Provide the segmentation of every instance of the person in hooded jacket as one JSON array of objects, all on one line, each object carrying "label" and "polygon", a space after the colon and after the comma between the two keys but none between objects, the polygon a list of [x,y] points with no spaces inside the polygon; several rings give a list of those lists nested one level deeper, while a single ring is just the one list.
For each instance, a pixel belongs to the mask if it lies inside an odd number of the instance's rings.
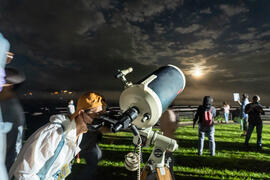
[{"label": "person in hooded jacket", "polygon": [[82,138],[82,134],[88,131],[87,125],[92,123],[94,118],[99,117],[105,110],[105,103],[100,95],[89,91],[80,97],[77,103],[76,111],[70,116],[64,114],[60,114],[52,116],[49,123],[41,127],[33,134],[27,140],[19,154],[17,159],[10,169],[9,174],[9,179],[30,180],[45,180],[64,179],[70,172],[71,162],[72,160],[80,150],[79,145]]},{"label": "person in hooded jacket", "polygon": [[[207,135],[209,142],[209,149],[211,156],[215,156],[215,144],[214,135],[215,131],[214,124],[214,118],[216,115],[216,110],[214,106],[212,105],[213,103],[213,98],[209,96],[205,96],[203,99],[203,104],[199,106],[196,112],[195,116],[193,120],[193,129],[198,119],[198,135],[199,139],[198,148],[198,155],[203,155],[204,139],[205,134]],[[205,114],[206,112],[211,113],[211,123],[207,124],[203,122],[205,122]]]}]

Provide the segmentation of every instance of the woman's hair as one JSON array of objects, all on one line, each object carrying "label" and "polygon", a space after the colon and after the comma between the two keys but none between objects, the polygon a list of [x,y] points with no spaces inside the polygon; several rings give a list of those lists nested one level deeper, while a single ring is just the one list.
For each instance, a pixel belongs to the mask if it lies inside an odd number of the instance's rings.
[{"label": "woman's hair", "polygon": [[247,93],[245,93],[241,96],[245,99],[249,97]]},{"label": "woman's hair", "polygon": [[102,109],[106,110],[107,105],[103,97],[97,93],[93,92],[88,92],[79,97],[78,102],[77,100],[76,111],[71,115],[71,119],[73,119],[77,116],[79,115],[80,110],[86,110],[100,106],[102,106]]}]

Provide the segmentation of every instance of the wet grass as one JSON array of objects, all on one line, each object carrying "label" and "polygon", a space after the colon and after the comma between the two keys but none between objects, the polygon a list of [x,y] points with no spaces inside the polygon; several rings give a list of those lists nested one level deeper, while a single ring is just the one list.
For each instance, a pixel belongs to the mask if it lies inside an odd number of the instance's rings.
[{"label": "wet grass", "polygon": [[[176,179],[248,179],[270,179],[270,125],[264,125],[263,130],[263,150],[259,152],[256,149],[256,131],[255,129],[250,140],[250,150],[243,147],[244,137],[240,136],[241,132],[238,124],[219,124],[215,126],[216,152],[216,156],[212,158],[209,154],[207,137],[205,143],[204,153],[201,157],[197,155],[197,145],[198,141],[197,132],[197,128],[193,129],[191,126],[187,126],[178,128],[175,134],[179,147],[174,153],[175,162],[174,171]],[[122,132],[115,134],[109,134],[105,135],[100,146],[103,151],[103,158],[99,163],[97,179],[130,179],[128,180],[136,179],[136,172],[130,172],[124,168],[124,157],[128,152],[133,151],[134,148],[132,144],[132,134],[127,132]],[[143,158],[146,162],[151,152],[151,148],[143,148]],[[86,165],[82,164],[75,164],[73,174],[69,179],[76,174],[76,169],[81,169]]]}]

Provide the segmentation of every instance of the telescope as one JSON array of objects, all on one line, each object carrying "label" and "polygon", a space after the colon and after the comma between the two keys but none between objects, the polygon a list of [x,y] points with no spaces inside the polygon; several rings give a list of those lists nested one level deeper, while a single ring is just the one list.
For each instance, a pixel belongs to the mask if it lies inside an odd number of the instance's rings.
[{"label": "telescope", "polygon": [[112,131],[115,132],[119,131],[119,130],[128,128],[131,124],[135,125],[138,129],[145,128],[149,128],[155,125],[163,113],[173,101],[177,95],[181,93],[184,89],[186,81],[183,72],[177,67],[172,65],[168,65],[162,67],[151,73],[134,85],[130,82],[126,83],[127,82],[125,77],[128,73],[132,71],[125,70],[123,71],[127,73],[123,73],[117,76],[120,80],[125,79],[122,83],[125,83],[125,90],[121,93],[119,102],[120,108],[124,113],[118,122],[112,127]]},{"label": "telescope", "polygon": [[[157,123],[162,114],[179,94],[184,90],[186,82],[184,74],[178,67],[171,65],[163,66],[146,76],[138,82],[134,84],[126,79],[126,76],[134,70],[130,68],[123,70],[119,70],[115,77],[121,80],[125,88],[123,92],[121,93],[119,103],[122,114],[116,116],[107,114],[100,117],[100,119],[93,122],[102,122],[99,127],[102,126],[106,126],[111,129],[112,132],[116,132],[130,128],[134,134],[133,141],[136,147],[146,146],[150,146],[154,145],[153,151],[148,160],[148,166],[153,170],[159,168],[164,168],[165,153],[168,151],[171,152],[175,151],[178,147],[177,142],[171,138],[163,136],[162,133],[152,131],[152,127]],[[130,153],[126,156],[125,167],[130,170],[137,170],[140,166],[134,166],[134,159],[138,158],[137,162],[140,164],[140,149],[139,151],[139,155],[135,153]]]},{"label": "telescope", "polygon": [[119,102],[120,108],[123,113],[117,116],[109,114],[105,114],[98,119],[94,120],[93,124],[96,123],[95,127],[104,125],[110,128],[113,132],[117,132],[129,128],[133,125],[138,129],[142,129],[149,128],[155,125],[161,116],[164,111],[165,111],[175,98],[175,97],[183,91],[186,83],[185,77],[183,73],[178,67],[172,65],[168,65],[162,67],[151,73],[135,84],[128,82],[125,76],[134,70],[130,68],[123,70],[119,70],[115,77],[119,79],[124,83],[125,89],[121,94]]}]

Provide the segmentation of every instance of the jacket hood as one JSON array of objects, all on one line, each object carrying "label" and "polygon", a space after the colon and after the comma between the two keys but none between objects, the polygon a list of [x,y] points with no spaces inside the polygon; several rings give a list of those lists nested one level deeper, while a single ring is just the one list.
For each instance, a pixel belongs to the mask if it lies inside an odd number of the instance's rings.
[{"label": "jacket hood", "polygon": [[53,123],[57,122],[55,123],[61,123],[67,120],[67,116],[62,114],[55,114],[57,115],[53,115],[51,116],[49,121]]},{"label": "jacket hood", "polygon": [[68,115],[60,114],[55,114],[57,115],[53,115],[51,116],[49,121],[52,123],[59,123],[63,125],[65,129],[66,130],[67,130],[71,127],[70,126],[71,121]]},{"label": "jacket hood", "polygon": [[209,96],[205,96],[203,100],[203,107],[207,108],[205,109],[210,109],[213,103],[213,98]]}]

